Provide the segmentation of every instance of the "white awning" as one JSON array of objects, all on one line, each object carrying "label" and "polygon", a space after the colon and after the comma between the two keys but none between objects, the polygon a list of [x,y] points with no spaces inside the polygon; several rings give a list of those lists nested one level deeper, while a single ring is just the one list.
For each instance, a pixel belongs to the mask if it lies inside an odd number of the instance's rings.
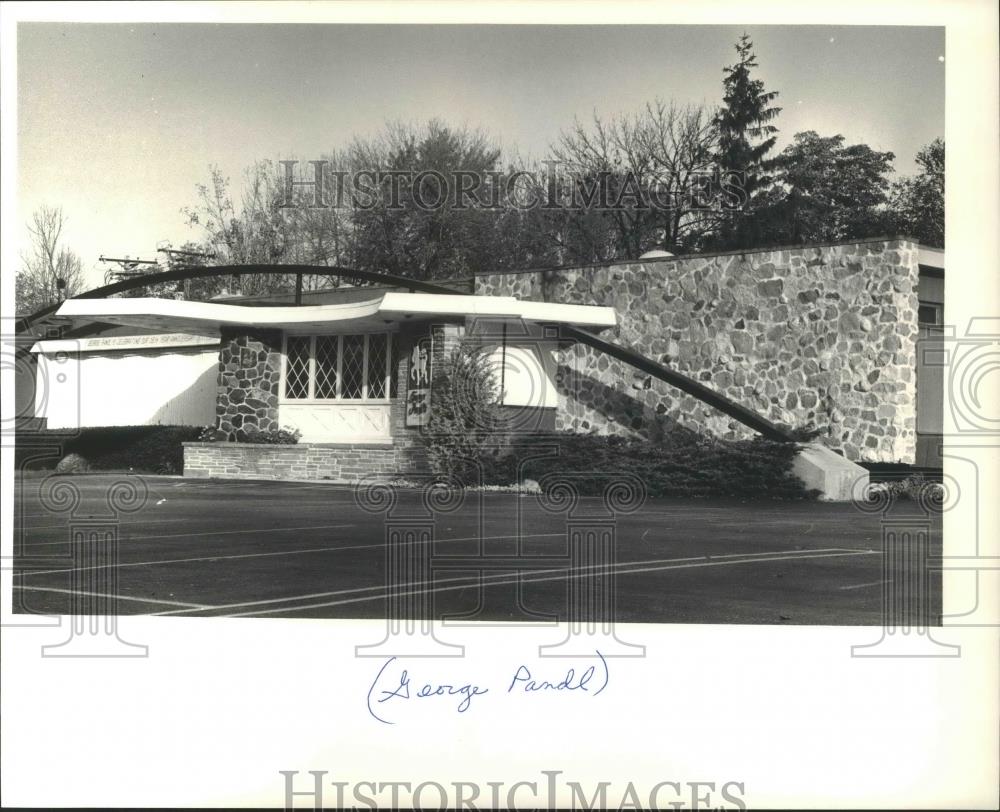
[{"label": "white awning", "polygon": [[55,319],[81,324],[99,322],[151,329],[161,328],[164,332],[217,336],[223,327],[271,328],[304,333],[333,329],[337,331],[359,331],[385,328],[389,324],[420,319],[476,317],[520,320],[540,324],[567,324],[600,329],[616,326],[615,309],[608,307],[525,301],[510,297],[394,292],[386,292],[369,301],[328,305],[267,307],[153,298],[71,299],[65,301],[54,315]]}]

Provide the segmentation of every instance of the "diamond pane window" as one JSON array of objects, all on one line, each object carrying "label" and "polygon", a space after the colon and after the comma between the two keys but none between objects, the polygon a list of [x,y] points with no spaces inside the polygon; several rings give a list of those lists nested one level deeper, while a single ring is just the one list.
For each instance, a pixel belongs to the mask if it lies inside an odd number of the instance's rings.
[{"label": "diamond pane window", "polygon": [[333,399],[337,397],[338,359],[339,336],[318,336],[316,340],[315,353],[315,376],[314,397],[318,399]]},{"label": "diamond pane window", "polygon": [[396,397],[396,370],[393,365],[397,350],[397,335],[390,333],[346,335],[290,336],[286,338],[284,388],[284,397],[288,399],[318,401],[331,401],[371,399],[384,401]]},{"label": "diamond pane window", "polygon": [[287,358],[285,376],[285,397],[292,399],[308,398],[309,394],[309,373],[310,339],[306,337],[289,337],[287,343]]},{"label": "diamond pane window", "polygon": [[369,335],[367,374],[367,398],[386,398],[387,368],[386,348],[388,335],[384,334]]},{"label": "diamond pane window", "polygon": [[344,335],[343,339],[342,380],[341,397],[345,399],[359,399],[364,397],[364,362],[366,337],[362,335]]}]

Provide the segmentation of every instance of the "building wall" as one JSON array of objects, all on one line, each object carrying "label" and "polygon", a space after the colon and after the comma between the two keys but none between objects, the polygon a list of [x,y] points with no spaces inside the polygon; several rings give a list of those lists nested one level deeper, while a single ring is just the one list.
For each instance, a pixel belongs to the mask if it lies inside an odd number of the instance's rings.
[{"label": "building wall", "polygon": [[945,368],[944,360],[947,353],[947,346],[944,315],[944,283],[943,270],[922,268],[920,276],[919,298],[921,305],[933,305],[926,314],[934,317],[919,326],[919,336],[917,348],[916,380],[917,386],[916,423],[917,438],[916,463],[920,467],[943,468],[943,451]]},{"label": "building wall", "polygon": [[85,352],[37,353],[38,370],[35,391],[35,416],[45,418],[48,429],[146,425],[211,425],[214,421],[215,386],[218,361],[218,348],[179,348],[172,350],[97,353]]},{"label": "building wall", "polygon": [[280,380],[282,336],[279,330],[224,330],[218,355],[217,394],[215,408],[217,428],[230,440],[244,441],[255,431],[268,432],[278,429],[278,399]]},{"label": "building wall", "polygon": [[[777,422],[796,428],[818,427],[829,444],[855,461],[914,462],[915,450],[915,381],[918,269],[916,244],[905,240],[881,240],[862,243],[686,257],[534,272],[479,275],[475,293],[569,303],[614,306],[620,326],[603,334],[691,377]],[[578,345],[557,353],[560,393],[557,427],[566,430],[652,437],[683,427],[730,438],[751,437],[753,432],[701,402],[589,348]]]}]

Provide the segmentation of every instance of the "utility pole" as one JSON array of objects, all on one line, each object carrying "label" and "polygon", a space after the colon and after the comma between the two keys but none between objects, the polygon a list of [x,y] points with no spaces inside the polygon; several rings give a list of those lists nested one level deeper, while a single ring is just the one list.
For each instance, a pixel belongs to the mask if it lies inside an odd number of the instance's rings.
[{"label": "utility pole", "polygon": [[[204,252],[164,247],[158,247],[156,251],[167,255],[167,261],[169,269],[174,269],[178,264],[182,267],[198,265],[200,260],[214,259],[217,254]],[[185,299],[190,299],[190,280],[184,280],[178,285],[175,297],[179,294]]]},{"label": "utility pole", "polygon": [[175,256],[180,257],[187,257],[209,259],[213,259],[216,255],[213,253],[209,253],[167,248],[158,248],[157,251],[168,254],[168,259],[172,261]]}]

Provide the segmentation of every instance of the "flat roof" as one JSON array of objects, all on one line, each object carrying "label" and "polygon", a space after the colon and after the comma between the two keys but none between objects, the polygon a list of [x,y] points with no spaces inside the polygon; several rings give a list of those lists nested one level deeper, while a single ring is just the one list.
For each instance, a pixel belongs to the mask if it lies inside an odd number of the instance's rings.
[{"label": "flat roof", "polygon": [[475,271],[475,276],[528,274],[549,271],[557,271],[645,264],[673,263],[693,259],[705,259],[728,256],[740,256],[781,251],[798,251],[822,248],[892,242],[909,242],[919,250],[921,258],[917,263],[925,266],[924,257],[929,261],[925,267],[943,269],[944,249],[922,246],[913,238],[903,235],[887,235],[853,240],[849,240],[773,245],[717,251],[695,251],[688,253],[676,253],[671,256],[625,259],[613,259],[604,261],[572,263],[555,266],[538,266],[529,268]]},{"label": "flat roof", "polygon": [[617,320],[614,309],[609,307],[518,300],[514,297],[419,293],[387,291],[366,301],[337,304],[265,307],[213,302],[198,302],[157,298],[67,299],[54,314],[54,319],[72,324],[96,321],[111,324],[157,329],[167,333],[218,336],[223,328],[238,327],[282,329],[290,332],[353,331],[385,330],[387,325],[415,319],[478,317],[516,320],[544,324],[565,324],[602,329],[616,326]]}]

